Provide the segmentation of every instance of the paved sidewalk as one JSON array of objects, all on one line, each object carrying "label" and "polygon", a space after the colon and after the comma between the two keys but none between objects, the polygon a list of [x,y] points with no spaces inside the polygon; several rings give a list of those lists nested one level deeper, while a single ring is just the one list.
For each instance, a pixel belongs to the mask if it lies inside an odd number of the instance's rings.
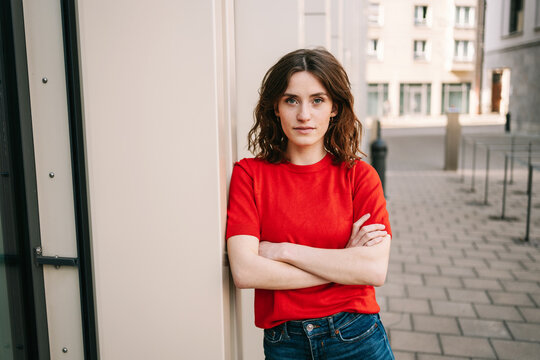
[{"label": "paved sidewalk", "polygon": [[[381,315],[390,337],[393,349],[398,359],[540,359],[540,248],[515,241],[525,235],[525,215],[527,198],[523,193],[526,185],[526,172],[523,166],[516,166],[513,185],[509,188],[507,215],[519,218],[513,222],[491,220],[488,216],[500,214],[502,201],[502,156],[493,154],[489,184],[489,206],[473,205],[484,200],[485,152],[477,154],[476,193],[469,192],[471,185],[470,155],[464,184],[460,173],[443,171],[443,135],[425,135],[409,134],[405,136],[393,135],[385,138],[389,147],[386,190],[394,237],[387,283],[376,291],[382,310]],[[531,235],[533,243],[538,243],[540,238],[540,173],[536,172],[534,181]]]}]

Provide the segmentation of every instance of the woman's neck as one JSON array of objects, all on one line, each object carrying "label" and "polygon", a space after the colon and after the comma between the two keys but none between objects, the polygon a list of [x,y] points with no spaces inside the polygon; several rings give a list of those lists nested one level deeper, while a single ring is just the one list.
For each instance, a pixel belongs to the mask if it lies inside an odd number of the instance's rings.
[{"label": "woman's neck", "polygon": [[325,157],[327,153],[324,148],[318,149],[294,149],[288,148],[286,154],[288,161],[296,165],[311,165],[317,163]]}]

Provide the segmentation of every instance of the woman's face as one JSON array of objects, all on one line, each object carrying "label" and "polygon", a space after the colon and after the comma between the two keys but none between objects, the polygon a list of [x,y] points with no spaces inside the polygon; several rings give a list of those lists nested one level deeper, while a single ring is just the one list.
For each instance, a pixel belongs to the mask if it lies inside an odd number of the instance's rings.
[{"label": "woman's face", "polygon": [[337,109],[325,88],[319,80],[309,72],[303,71],[294,73],[289,80],[288,86],[283,95],[278,101],[275,111],[276,115],[281,119],[281,126],[288,140],[287,153],[311,151],[324,153],[324,137],[329,125],[330,117],[334,117],[337,113]]}]

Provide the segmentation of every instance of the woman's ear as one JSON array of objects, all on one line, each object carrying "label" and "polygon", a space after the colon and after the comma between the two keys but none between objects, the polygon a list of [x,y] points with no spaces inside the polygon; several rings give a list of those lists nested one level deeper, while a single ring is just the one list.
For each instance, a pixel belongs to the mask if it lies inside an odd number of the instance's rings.
[{"label": "woman's ear", "polygon": [[279,110],[277,102],[274,106],[274,112],[277,118],[278,116],[279,118]]},{"label": "woman's ear", "polygon": [[337,116],[338,112],[338,105],[335,103],[333,103],[332,108],[331,117],[333,117]]}]

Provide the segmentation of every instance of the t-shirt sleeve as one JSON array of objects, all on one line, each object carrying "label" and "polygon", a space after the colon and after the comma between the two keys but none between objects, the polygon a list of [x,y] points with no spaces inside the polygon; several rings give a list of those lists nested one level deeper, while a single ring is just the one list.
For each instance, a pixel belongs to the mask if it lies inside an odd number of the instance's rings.
[{"label": "t-shirt sleeve", "polygon": [[226,239],[236,235],[251,235],[260,239],[260,227],[258,210],[256,205],[254,185],[253,177],[250,173],[250,168],[246,161],[245,160],[235,163],[230,183],[228,207],[227,212],[227,220]]},{"label": "t-shirt sleeve", "polygon": [[388,212],[386,208],[386,202],[381,182],[378,174],[372,166],[361,161],[355,165],[353,203],[353,220],[354,222],[367,213],[371,214],[370,218],[363,225],[375,224],[376,223],[385,225],[385,230],[391,235],[391,230]]}]

